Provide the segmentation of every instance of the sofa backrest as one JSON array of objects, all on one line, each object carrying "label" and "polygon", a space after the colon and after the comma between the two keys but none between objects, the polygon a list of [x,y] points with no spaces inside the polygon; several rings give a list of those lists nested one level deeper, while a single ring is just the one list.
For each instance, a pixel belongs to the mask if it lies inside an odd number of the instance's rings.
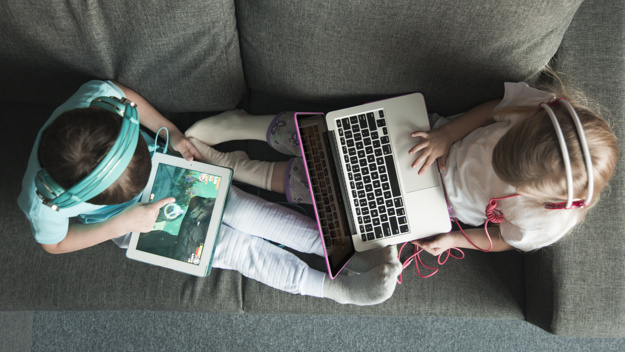
[{"label": "sofa backrest", "polygon": [[558,0],[550,1],[534,0],[521,2],[514,0],[465,0],[342,1],[326,0],[293,1],[287,0],[238,0],[237,17],[246,79],[249,87],[257,91],[301,101],[334,102],[338,105],[351,103],[354,97],[364,101],[387,95],[395,95],[418,91],[424,93],[429,110],[445,114],[461,112],[485,100],[503,95],[503,82],[529,80],[553,57],[574,14],[582,1]]},{"label": "sofa backrest", "polygon": [[0,1],[0,101],[9,101],[58,105],[66,99],[83,83],[90,79],[115,79],[139,92],[158,108],[169,111],[216,111],[232,108],[239,102],[245,91],[245,87],[236,25],[234,0],[86,1],[82,0],[18,1]]}]

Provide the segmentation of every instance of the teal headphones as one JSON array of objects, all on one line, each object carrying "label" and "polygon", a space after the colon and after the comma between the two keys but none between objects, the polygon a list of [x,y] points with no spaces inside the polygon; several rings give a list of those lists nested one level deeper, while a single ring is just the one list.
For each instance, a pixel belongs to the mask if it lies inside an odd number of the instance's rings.
[{"label": "teal headphones", "polygon": [[54,181],[48,172],[44,169],[40,170],[35,177],[36,193],[42,199],[44,204],[57,211],[61,208],[68,208],[89,200],[97,195],[114,183],[127,167],[134,154],[139,137],[140,126],[135,103],[125,98],[119,99],[115,97],[98,97],[91,102],[90,107],[95,107],[112,112],[122,117],[121,129],[116,141],[104,158],[88,176],[67,190]]}]

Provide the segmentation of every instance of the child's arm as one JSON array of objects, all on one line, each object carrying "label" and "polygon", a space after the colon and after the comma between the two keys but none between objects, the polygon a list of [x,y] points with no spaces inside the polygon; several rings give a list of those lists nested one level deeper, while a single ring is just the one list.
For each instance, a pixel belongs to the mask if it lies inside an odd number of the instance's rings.
[{"label": "child's arm", "polygon": [[[418,240],[411,243],[421,246],[427,252],[435,256],[439,255],[448,249],[453,248],[457,248],[476,249],[465,237],[460,231],[452,231],[448,233],[440,235],[434,239],[429,241]],[[501,236],[499,227],[491,225],[488,229],[493,245],[491,252],[498,252],[512,250],[515,248],[505,242]],[[473,243],[480,248],[486,250],[491,246],[483,228],[472,228],[464,230],[466,234]]]},{"label": "child's arm", "polygon": [[68,253],[90,247],[113,238],[119,237],[131,232],[147,232],[151,231],[159,213],[160,208],[176,200],[170,197],[151,203],[138,203],[126,209],[120,213],[103,222],[90,224],[79,224],[81,223],[70,224],[67,235],[61,242],[54,244],[41,244],[44,250],[50,253],[55,254]]},{"label": "child's arm", "polygon": [[185,159],[190,161],[194,159],[201,160],[201,155],[194,146],[175,125],[161,114],[146,100],[140,95],[131,89],[117,82],[112,82],[122,90],[128,99],[136,103],[141,124],[155,133],[162,127],[167,127],[171,141],[170,145],[173,150],[179,152]]},{"label": "child's arm", "polygon": [[451,145],[479,127],[487,125],[493,122],[492,117],[492,113],[496,106],[499,104],[500,100],[493,100],[480,104],[449,123],[439,128],[428,131],[416,131],[411,134],[412,137],[421,137],[419,143],[409,150],[409,154],[415,154],[422,149],[422,154],[416,159],[412,165],[413,168],[422,163],[425,162],[417,174],[421,174],[438,159],[438,164],[441,169],[445,169],[445,164]]}]

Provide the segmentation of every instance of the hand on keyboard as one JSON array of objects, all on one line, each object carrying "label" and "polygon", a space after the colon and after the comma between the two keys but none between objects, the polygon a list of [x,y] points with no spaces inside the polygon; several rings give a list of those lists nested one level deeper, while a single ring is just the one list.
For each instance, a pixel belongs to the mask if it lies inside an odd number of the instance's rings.
[{"label": "hand on keyboard", "polygon": [[409,150],[409,154],[415,154],[420,151],[422,152],[413,163],[412,166],[414,168],[421,164],[423,164],[418,171],[418,175],[424,172],[438,159],[439,169],[444,170],[448,153],[453,142],[441,129],[434,129],[429,131],[418,131],[412,132],[411,137],[420,138],[419,143]]}]

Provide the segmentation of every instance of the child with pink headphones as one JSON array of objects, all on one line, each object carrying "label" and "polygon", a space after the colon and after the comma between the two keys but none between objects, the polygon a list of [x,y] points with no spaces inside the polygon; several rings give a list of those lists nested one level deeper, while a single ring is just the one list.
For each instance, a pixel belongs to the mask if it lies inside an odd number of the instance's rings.
[{"label": "child with pink headphones", "polygon": [[[560,239],[582,220],[590,208],[595,205],[614,171],[619,153],[616,137],[600,114],[587,107],[583,97],[570,96],[553,88],[538,89],[530,87],[525,83],[506,83],[503,99],[486,102],[461,115],[445,119],[433,113],[430,117],[433,130],[412,132],[416,145],[407,152],[418,155],[413,164],[416,173],[421,173],[436,162],[440,168],[452,218],[468,225],[481,227],[449,232],[438,236],[412,242],[433,255],[438,255],[452,248],[465,248],[498,251],[515,249],[529,251],[549,245]],[[253,116],[237,109],[200,121],[185,132],[207,161],[234,168],[236,179],[287,194],[288,201],[306,203],[307,186],[302,175],[303,170],[292,125],[292,114]],[[296,156],[289,161],[273,163],[251,160],[242,152],[222,153],[212,149],[211,145],[234,139],[262,139],[279,151]]]},{"label": "child with pink headphones", "polygon": [[584,100],[553,89],[543,90],[532,88],[524,83],[506,83],[503,99],[484,103],[450,122],[441,118],[430,132],[416,131],[412,135],[421,139],[409,153],[422,152],[413,165],[424,162],[419,172],[433,164],[436,159],[441,170],[452,217],[466,224],[475,226],[485,224],[483,229],[479,228],[443,234],[432,240],[414,242],[431,254],[438,255],[451,248],[474,248],[498,251],[513,249],[529,251],[550,245],[559,240],[584,218],[589,209],[598,202],[600,192],[604,189],[613,173],[619,154],[616,138],[605,120],[596,112],[585,106]]}]

